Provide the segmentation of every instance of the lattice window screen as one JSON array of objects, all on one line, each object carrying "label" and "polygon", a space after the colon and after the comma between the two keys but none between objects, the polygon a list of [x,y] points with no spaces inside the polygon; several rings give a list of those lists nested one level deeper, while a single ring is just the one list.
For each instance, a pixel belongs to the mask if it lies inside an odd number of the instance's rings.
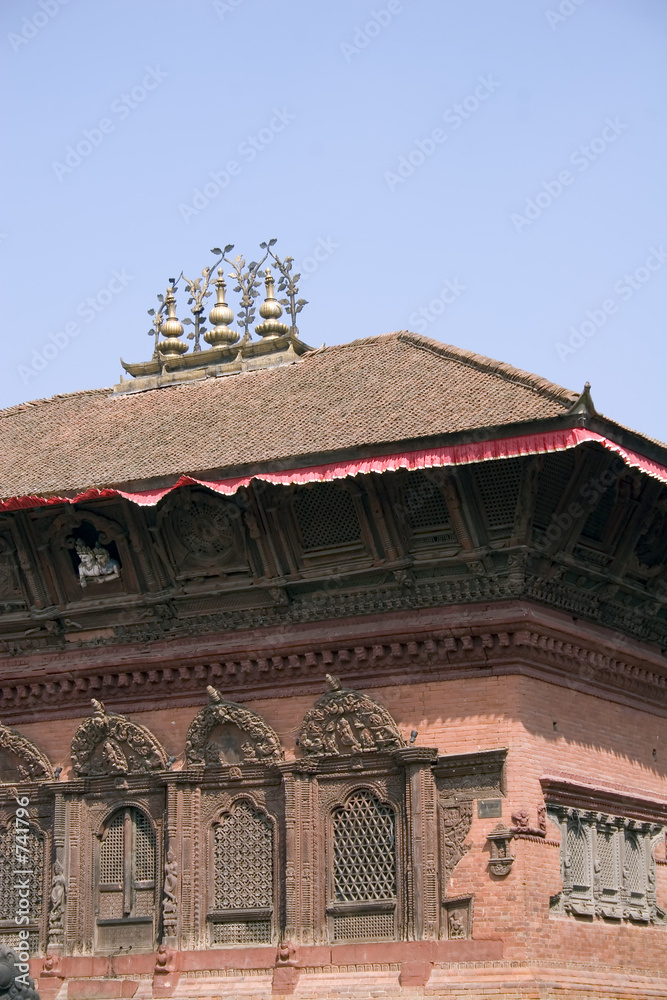
[{"label": "lattice window screen", "polygon": [[344,488],[328,483],[317,483],[308,488],[297,490],[294,499],[294,508],[299,525],[305,551],[339,545],[361,540],[361,530],[352,496]]},{"label": "lattice window screen", "polygon": [[14,829],[10,827],[0,832],[0,921],[14,921],[19,909],[19,888],[15,872],[18,867],[33,872],[30,876],[20,876],[29,880],[30,918],[33,922],[39,919],[42,906],[42,889],[44,862],[44,840],[32,827],[28,832],[27,842],[28,860],[17,865],[15,851],[16,843]]},{"label": "lattice window screen", "polygon": [[273,841],[271,825],[267,818],[247,803],[240,803],[216,826],[214,835],[215,889],[214,905],[216,910],[244,908],[270,908],[273,903]]},{"label": "lattice window screen", "polygon": [[574,451],[567,451],[562,453],[546,456],[539,476],[534,515],[534,524],[543,529],[547,528],[574,471],[575,463],[575,456]]},{"label": "lattice window screen", "polygon": [[401,500],[405,513],[408,522],[413,529],[419,529],[449,526],[449,515],[446,503],[441,491],[434,482],[429,479],[427,475],[422,472],[415,471],[407,474],[404,479],[401,491]]},{"label": "lattice window screen", "polygon": [[505,459],[500,461],[479,463],[474,468],[474,474],[490,528],[496,529],[507,528],[513,526],[521,475],[521,459]]},{"label": "lattice window screen", "polygon": [[155,861],[156,851],[155,834],[148,818],[141,811],[135,811],[135,855],[134,859],[135,873],[135,881],[155,881]]},{"label": "lattice window screen", "polygon": [[619,885],[617,832],[609,829],[597,829],[596,834],[596,866],[601,888],[605,892],[617,892]]},{"label": "lattice window screen", "polygon": [[102,885],[122,885],[124,880],[124,810],[116,813],[108,824],[101,844],[100,855],[100,881]]},{"label": "lattice window screen", "polygon": [[569,864],[569,875],[572,885],[580,887],[588,887],[590,883],[589,869],[587,855],[587,845],[586,838],[583,828],[577,824],[570,824],[567,830],[567,852]]},{"label": "lattice window screen", "polygon": [[333,867],[334,897],[338,902],[395,899],[396,893],[395,815],[391,807],[382,803],[369,792],[362,791],[353,795],[344,806],[335,810],[333,816]]},{"label": "lattice window screen", "polygon": [[625,889],[634,895],[644,895],[646,888],[646,880],[641,849],[636,837],[632,833],[626,832],[624,845],[625,851],[624,863],[625,873]]},{"label": "lattice window screen", "polygon": [[333,940],[353,940],[375,938],[393,938],[395,933],[393,912],[380,912],[376,913],[341,915],[334,916],[332,920]]}]

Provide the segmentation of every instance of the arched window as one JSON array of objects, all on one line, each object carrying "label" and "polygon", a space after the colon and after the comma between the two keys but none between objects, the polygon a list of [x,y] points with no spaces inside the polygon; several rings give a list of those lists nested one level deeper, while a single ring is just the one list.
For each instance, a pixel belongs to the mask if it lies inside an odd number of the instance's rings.
[{"label": "arched window", "polygon": [[[98,943],[101,948],[125,946],[126,937],[133,950],[152,947],[154,936],[154,922],[156,906],[156,838],[151,822],[143,811],[133,806],[127,806],[115,812],[105,826],[99,847],[98,906]],[[133,927],[131,937],[120,928]]]},{"label": "arched window", "polygon": [[361,790],[350,796],[344,806],[334,809],[332,817],[332,862],[330,902],[328,908],[332,938],[336,940],[345,940],[395,937],[396,903],[396,847],[394,810],[369,791]]},{"label": "arched window", "polygon": [[251,803],[243,801],[235,803],[231,810],[213,827],[213,907],[208,916],[211,932],[211,944],[234,944],[267,943],[272,940],[272,919],[274,911],[274,852],[272,824],[264,814],[255,809]]}]

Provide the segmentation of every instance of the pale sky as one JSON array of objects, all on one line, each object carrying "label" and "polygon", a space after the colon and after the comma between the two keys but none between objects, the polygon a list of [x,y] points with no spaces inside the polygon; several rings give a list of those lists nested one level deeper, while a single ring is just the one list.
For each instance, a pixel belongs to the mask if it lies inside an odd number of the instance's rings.
[{"label": "pale sky", "polygon": [[406,328],[522,367],[575,390],[589,379],[597,410],[648,435],[667,440],[667,414],[663,399],[667,305],[667,216],[665,198],[667,4],[658,0],[338,0],[66,0],[4,0],[0,8],[3,150],[0,243],[4,337],[0,405],[118,382],[121,355],[130,362],[148,359],[152,349],[147,312],[172,275],[196,275],[211,261],[210,248],[231,243],[252,260],[261,241],[277,236],[279,252],[292,255],[304,274],[301,338],[316,347]]}]

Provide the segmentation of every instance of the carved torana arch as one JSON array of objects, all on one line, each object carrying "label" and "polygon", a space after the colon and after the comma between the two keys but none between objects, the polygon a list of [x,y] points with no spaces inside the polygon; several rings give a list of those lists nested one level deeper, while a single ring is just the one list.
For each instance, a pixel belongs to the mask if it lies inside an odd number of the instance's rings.
[{"label": "carved torana arch", "polygon": [[339,680],[327,674],[328,692],[319,698],[314,707],[304,717],[297,742],[305,755],[320,756],[359,753],[365,751],[389,751],[399,749],[405,745],[394,720],[385,708],[367,696],[355,691],[342,688]]},{"label": "carved torana arch", "polygon": [[11,783],[18,781],[48,781],[53,779],[53,770],[50,762],[44,753],[30,740],[17,731],[8,727],[0,725],[0,784]]},{"label": "carved torana arch", "polygon": [[75,772],[80,776],[119,775],[137,774],[164,770],[167,766],[167,754],[156,738],[147,728],[132,722],[124,716],[108,713],[102,703],[93,699],[94,714],[82,723],[73,737],[71,748],[71,757]]},{"label": "carved torana arch", "polygon": [[262,717],[244,707],[231,702],[223,701],[219,693],[210,685],[207,689],[210,699],[209,704],[198,713],[189,728],[186,743],[186,764],[191,765],[207,765],[234,764],[245,761],[267,763],[283,760],[284,754],[278,736]]}]

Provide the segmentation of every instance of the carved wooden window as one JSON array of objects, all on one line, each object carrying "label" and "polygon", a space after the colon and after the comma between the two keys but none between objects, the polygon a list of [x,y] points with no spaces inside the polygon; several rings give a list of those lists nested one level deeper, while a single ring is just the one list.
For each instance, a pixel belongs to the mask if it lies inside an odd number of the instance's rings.
[{"label": "carved wooden window", "polygon": [[653,843],[662,829],[657,825],[556,806],[549,806],[550,818],[561,827],[561,866],[563,889],[551,902],[552,910],[582,917],[596,917],[631,920],[638,923],[662,922],[665,916],[657,906],[655,892],[655,863],[653,855]]},{"label": "carved wooden window", "polygon": [[211,944],[258,944],[271,942],[273,935],[274,889],[274,857],[273,828],[269,819],[247,802],[237,802],[213,829],[213,907],[209,915]]},{"label": "carved wooden window", "polygon": [[521,476],[522,459],[504,459],[499,461],[479,463],[474,467],[474,475],[484,514],[492,536],[505,532],[513,526],[518,499]]},{"label": "carved wooden window", "polygon": [[409,527],[412,540],[418,546],[446,545],[455,543],[456,537],[450,522],[449,512],[442,492],[437,483],[430,479],[427,473],[415,471],[403,474],[399,494],[400,509]]},{"label": "carved wooden window", "polygon": [[296,491],[294,498],[294,507],[304,551],[324,549],[357,543],[361,540],[361,529],[352,495],[343,487],[329,483],[318,483]]},{"label": "carved wooden window", "polygon": [[0,830],[0,915],[0,943],[14,948],[19,944],[17,916],[26,912],[21,898],[27,899],[29,923],[20,925],[22,929],[29,931],[30,951],[38,952],[40,944],[40,928],[43,900],[44,860],[44,840],[42,835],[31,826],[28,831],[20,830],[21,846],[27,849],[27,860],[17,864],[16,845],[16,831],[12,825]]},{"label": "carved wooden window", "polygon": [[135,922],[139,924],[152,924],[155,910],[156,870],[156,838],[151,822],[143,811],[134,807],[126,807],[115,812],[106,825],[102,835],[99,851],[98,909],[98,926],[106,926],[118,922]]},{"label": "carved wooden window", "polygon": [[328,908],[332,940],[345,940],[396,937],[396,855],[395,814],[393,808],[377,799],[370,791],[362,790],[353,794],[344,805],[335,809],[332,816],[332,865],[330,902]]}]

